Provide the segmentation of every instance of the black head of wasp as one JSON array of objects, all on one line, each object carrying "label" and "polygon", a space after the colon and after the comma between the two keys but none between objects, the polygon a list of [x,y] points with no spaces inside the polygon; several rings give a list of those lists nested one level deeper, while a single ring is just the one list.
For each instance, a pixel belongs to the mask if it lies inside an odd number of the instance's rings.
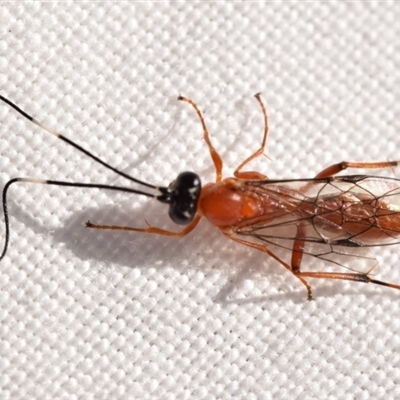
[{"label": "black head of wasp", "polygon": [[[306,288],[309,300],[312,300],[312,290],[305,278],[319,278],[354,281],[381,285],[400,290],[400,285],[372,279],[370,274],[377,263],[374,258],[365,255],[365,247],[399,243],[400,239],[400,181],[396,179],[364,175],[334,176],[340,172],[349,168],[379,169],[397,166],[400,161],[366,162],[343,162],[331,165],[310,179],[284,180],[269,180],[266,175],[253,171],[242,171],[243,167],[255,158],[264,153],[268,131],[268,119],[265,107],[259,93],[256,98],[261,108],[264,119],[264,132],[261,147],[242,162],[234,172],[234,177],[222,179],[223,161],[212,144],[202,113],[192,100],[181,96],[177,99],[192,105],[202,125],[204,138],[216,171],[216,181],[202,186],[199,176],[192,172],[183,172],[167,187],[154,186],[118,170],[69,139],[39,122],[2,95],[0,99],[31,122],[70,145],[102,165],[128,180],[144,187],[146,191],[122,186],[28,178],[13,178],[6,183],[2,195],[5,230],[5,241],[0,260],[5,257],[10,239],[10,228],[7,204],[7,193],[12,184],[19,182],[120,191],[147,196],[169,205],[169,215],[173,222],[185,227],[177,232],[150,226],[143,228],[94,224],[89,221],[85,224],[87,228],[131,231],[182,237],[192,231],[203,217],[232,240],[267,254],[297,277]],[[304,255],[310,255],[322,260],[351,269],[353,272],[302,271],[300,267]],[[275,248],[286,249],[291,252],[291,260],[288,264],[276,252]],[[364,268],[362,272],[357,265],[359,259]],[[346,265],[347,260],[351,260],[351,265]]]}]

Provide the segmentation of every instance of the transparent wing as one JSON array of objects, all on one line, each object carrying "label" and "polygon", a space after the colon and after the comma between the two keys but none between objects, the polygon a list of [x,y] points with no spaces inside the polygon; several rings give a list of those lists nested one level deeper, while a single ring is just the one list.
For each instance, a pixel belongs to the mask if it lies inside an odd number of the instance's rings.
[{"label": "transparent wing", "polygon": [[244,189],[261,199],[264,206],[264,214],[256,218],[244,220],[232,229],[232,234],[237,235],[249,242],[263,242],[283,249],[292,250],[294,241],[304,242],[304,254],[359,272],[370,272],[377,264],[368,247],[400,243],[400,181],[396,179],[356,175],[349,176],[304,180],[260,181],[246,181]]}]

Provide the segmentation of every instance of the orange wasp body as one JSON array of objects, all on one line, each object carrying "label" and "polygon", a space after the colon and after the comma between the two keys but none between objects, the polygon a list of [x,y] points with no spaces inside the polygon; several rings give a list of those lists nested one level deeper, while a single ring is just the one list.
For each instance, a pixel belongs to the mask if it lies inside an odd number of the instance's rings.
[{"label": "orange wasp body", "polygon": [[[126,187],[87,183],[57,181],[27,178],[15,178],[7,182],[3,191],[3,209],[5,218],[6,238],[0,260],[6,255],[9,239],[9,222],[7,204],[7,192],[11,184],[21,182],[104,189],[134,193],[152,197],[169,205],[169,215],[176,224],[186,225],[179,233],[150,226],[142,228],[85,223],[88,228],[134,231],[180,237],[185,236],[194,229],[203,216],[230,239],[268,254],[296,276],[307,288],[308,300],[312,299],[312,290],[305,278],[320,278],[346,280],[377,284],[400,289],[400,285],[379,281],[368,276],[378,262],[366,254],[366,248],[400,242],[400,180],[363,175],[334,176],[347,168],[364,168],[368,169],[389,168],[399,165],[399,161],[379,162],[342,162],[328,167],[311,179],[283,180],[269,180],[266,176],[254,171],[241,171],[246,164],[264,152],[268,130],[268,121],[266,109],[259,95],[255,95],[264,115],[264,134],[261,147],[237,167],[233,177],[222,179],[223,161],[212,144],[202,113],[192,100],[180,96],[179,100],[189,103],[195,110],[202,124],[204,137],[216,170],[216,182],[201,186],[200,178],[194,172],[183,172],[167,187],[154,186],[132,177],[114,168],[75,143],[37,121],[4,97],[0,98],[30,121],[127,179],[156,191],[154,194]],[[301,271],[303,255],[310,255],[330,263],[356,270],[352,265],[347,266],[348,260],[362,259],[363,272],[349,272]],[[292,252],[291,262],[287,263],[277,254],[275,249],[286,249]]]}]

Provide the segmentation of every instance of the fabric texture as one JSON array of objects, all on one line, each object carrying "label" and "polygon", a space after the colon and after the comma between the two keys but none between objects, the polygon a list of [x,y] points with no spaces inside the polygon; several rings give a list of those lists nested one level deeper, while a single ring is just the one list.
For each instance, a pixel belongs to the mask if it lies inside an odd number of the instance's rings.
[{"label": "fabric texture", "polygon": [[[355,283],[310,279],[316,301],[306,302],[306,290],[296,278],[266,255],[229,240],[204,220],[187,236],[180,239],[129,232],[85,229],[85,222],[146,227],[146,223],[172,230],[177,229],[169,220],[166,206],[146,197],[101,190],[22,184],[11,186],[8,196],[11,232],[9,249],[0,266],[1,337],[0,398],[171,399],[335,399],[400,398],[400,290]],[[215,181],[215,173],[196,114],[189,104],[177,101],[178,94],[192,98],[203,112],[214,145],[224,160],[224,177],[231,176],[235,168],[262,144],[263,118],[254,95],[260,91],[268,112],[270,127],[266,153],[248,166],[274,179],[311,178],[328,165],[342,161],[380,161],[400,159],[400,5],[396,2],[308,2],[272,2],[4,3],[0,10],[0,92],[31,115],[128,174],[155,185],[168,185],[181,171],[196,171],[204,183]],[[132,186],[131,184],[28,121],[5,104],[0,103],[0,176],[2,185],[15,176]],[[399,245],[370,249],[379,262],[381,280],[400,283]],[[399,171],[387,170],[383,175],[399,177]]]}]

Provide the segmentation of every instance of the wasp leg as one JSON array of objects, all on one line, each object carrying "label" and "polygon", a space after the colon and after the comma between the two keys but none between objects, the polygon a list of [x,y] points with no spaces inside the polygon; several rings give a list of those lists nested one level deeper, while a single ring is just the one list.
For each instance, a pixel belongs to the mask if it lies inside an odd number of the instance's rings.
[{"label": "wasp leg", "polygon": [[210,135],[207,128],[205,123],[204,118],[200,110],[194,101],[188,98],[179,95],[178,100],[183,101],[189,103],[193,107],[197,114],[199,118],[202,125],[203,131],[203,136],[205,141],[207,145],[216,170],[216,182],[220,182],[222,179],[222,172],[223,162],[221,157],[216,150],[212,144],[210,139]]},{"label": "wasp leg", "polygon": [[365,283],[369,283],[376,284],[396,289],[400,290],[400,285],[395,284],[372,279],[366,274],[350,273],[323,272],[299,272],[295,276],[301,277],[314,278],[331,279],[342,280],[355,281]]},{"label": "wasp leg", "polygon": [[[305,234],[304,230],[305,226],[304,223],[300,223],[297,228],[297,233],[293,245],[290,271],[295,275],[298,279],[301,273],[300,268],[304,252],[305,243],[303,239]],[[308,295],[308,300],[313,300],[312,294],[309,290]]]},{"label": "wasp leg", "polygon": [[157,234],[167,236],[178,237],[182,237],[186,235],[192,231],[197,225],[201,218],[199,215],[194,218],[192,222],[183,228],[181,231],[177,232],[166,230],[148,225],[148,228],[137,228],[126,226],[102,225],[93,224],[89,221],[86,222],[86,227],[95,229],[114,230],[119,230],[141,232],[146,233]]},{"label": "wasp leg", "polygon": [[305,243],[303,239],[305,232],[304,231],[305,225],[302,223],[300,223],[297,228],[297,233],[293,245],[291,263],[291,270],[295,275],[299,273],[300,271],[300,266],[301,264],[304,251]]},{"label": "wasp leg", "polygon": [[343,161],[332,165],[326,168],[316,175],[315,178],[324,178],[332,176],[337,174],[340,172],[349,168],[366,169],[383,169],[397,167],[400,163],[400,161],[394,161],[372,162],[353,162]]},{"label": "wasp leg", "polygon": [[255,95],[257,100],[261,107],[264,119],[264,134],[262,142],[261,147],[250,156],[243,161],[234,171],[234,176],[241,179],[254,180],[263,180],[268,179],[267,176],[255,171],[251,171],[239,172],[244,166],[257,157],[263,154],[265,150],[268,132],[269,127],[268,124],[268,117],[265,106],[261,98],[261,94],[259,93]]},{"label": "wasp leg", "polygon": [[294,241],[293,248],[291,266],[292,271],[297,277],[308,278],[333,279],[340,280],[356,281],[359,282],[376,284],[385,286],[400,290],[400,285],[390,283],[372,279],[368,275],[368,273],[371,272],[374,267],[369,270],[367,274],[359,273],[350,273],[328,272],[304,272],[300,270],[300,266],[303,254],[305,243],[303,239],[301,239],[304,235],[304,225],[300,224],[298,228],[297,235],[297,239]]},{"label": "wasp leg", "polygon": [[266,253],[274,259],[288,270],[293,273],[295,277],[301,281],[301,282],[306,288],[308,296],[307,299],[311,300],[313,299],[311,286],[308,283],[303,277],[293,271],[291,266],[284,262],[281,258],[276,255],[265,246],[243,240],[233,236],[233,235],[228,232],[223,232],[226,236],[235,241],[242,244],[260,251]]}]

